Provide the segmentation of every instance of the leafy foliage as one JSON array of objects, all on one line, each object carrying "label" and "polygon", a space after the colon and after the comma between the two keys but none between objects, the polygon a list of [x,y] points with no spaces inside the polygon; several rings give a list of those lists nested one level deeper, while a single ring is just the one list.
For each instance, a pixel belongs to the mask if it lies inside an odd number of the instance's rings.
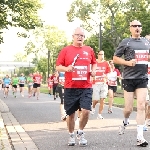
[{"label": "leafy foliage", "polygon": [[[43,7],[42,6],[40,2],[40,0],[0,0],[0,28],[1,30],[7,28],[8,28],[11,26],[17,27],[21,27],[27,30],[31,29],[35,29],[35,27],[37,27],[42,26],[42,22],[39,17],[38,14],[38,10]],[[2,33],[0,33],[0,43],[3,42]]]}]

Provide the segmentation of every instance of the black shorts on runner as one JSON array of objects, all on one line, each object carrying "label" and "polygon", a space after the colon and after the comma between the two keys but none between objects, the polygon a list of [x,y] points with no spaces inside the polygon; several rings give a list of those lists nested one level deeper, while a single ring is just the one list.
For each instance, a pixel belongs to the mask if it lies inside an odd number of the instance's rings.
[{"label": "black shorts on runner", "polygon": [[117,88],[117,86],[109,86],[108,84],[108,90],[112,90],[114,94],[115,92],[116,94]]},{"label": "black shorts on runner", "polygon": [[19,87],[24,87],[24,84],[19,84]]},{"label": "black shorts on runner", "polygon": [[33,88],[37,88],[41,86],[39,85],[41,84],[35,83],[33,84]]},{"label": "black shorts on runner", "polygon": [[64,107],[66,111],[67,115],[70,115],[74,113],[80,108],[82,109],[82,108],[87,110],[91,110],[92,99],[93,89],[91,88],[65,88],[64,91]]},{"label": "black shorts on runner", "polygon": [[125,91],[130,92],[134,92],[136,89],[141,88],[147,88],[148,80],[149,79],[124,79],[124,82],[123,87]]},{"label": "black shorts on runner", "polygon": [[12,84],[13,88],[17,88],[17,85],[13,85]]}]

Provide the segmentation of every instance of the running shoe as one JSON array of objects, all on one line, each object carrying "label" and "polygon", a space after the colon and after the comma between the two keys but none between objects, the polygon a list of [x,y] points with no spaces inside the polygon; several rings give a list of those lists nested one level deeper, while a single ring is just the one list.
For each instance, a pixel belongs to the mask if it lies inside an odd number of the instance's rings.
[{"label": "running shoe", "polygon": [[74,134],[70,134],[70,136],[68,142],[68,146],[74,146],[75,144],[75,138]]},{"label": "running shoe", "polygon": [[137,146],[144,147],[146,147],[148,144],[148,142],[143,138],[139,139],[137,139]]},{"label": "running shoe", "polygon": [[113,113],[112,108],[108,108],[108,112],[109,114]]},{"label": "running shoe", "polygon": [[143,127],[143,131],[148,131],[148,127],[146,125]]},{"label": "running shoe", "polygon": [[82,146],[87,146],[87,141],[84,136],[84,133],[80,133],[80,135],[77,130],[77,138],[79,141],[79,145]]},{"label": "running shoe", "polygon": [[90,114],[93,115],[95,114],[95,109],[93,108],[91,112],[90,110]]},{"label": "running shoe", "polygon": [[104,119],[101,114],[98,114],[97,119]]}]

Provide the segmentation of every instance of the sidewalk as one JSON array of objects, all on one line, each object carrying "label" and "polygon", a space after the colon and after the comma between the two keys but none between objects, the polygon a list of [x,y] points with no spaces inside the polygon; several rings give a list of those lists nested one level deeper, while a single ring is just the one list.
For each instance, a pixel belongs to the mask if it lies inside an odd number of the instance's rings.
[{"label": "sidewalk", "polygon": [[[0,150],[38,150],[38,149],[35,144],[34,144],[32,140],[20,125],[15,118],[11,113],[9,110],[9,109],[5,103],[1,100],[0,101]],[[7,133],[8,131],[8,135]]]}]

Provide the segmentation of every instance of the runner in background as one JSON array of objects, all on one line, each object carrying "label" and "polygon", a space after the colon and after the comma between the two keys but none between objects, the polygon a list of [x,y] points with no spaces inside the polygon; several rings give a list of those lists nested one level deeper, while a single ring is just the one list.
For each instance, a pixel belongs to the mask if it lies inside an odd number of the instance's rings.
[{"label": "runner in background", "polygon": [[27,82],[28,92],[28,97],[30,98],[32,96],[33,84],[33,74],[32,76],[31,72],[27,78]]},{"label": "runner in background", "polygon": [[37,100],[39,100],[40,88],[42,82],[42,78],[41,74],[37,71],[33,76],[33,83],[34,81],[33,88],[34,92],[33,96],[35,96],[36,93],[37,95]]},{"label": "runner in background", "polygon": [[110,68],[109,63],[105,60],[104,59],[104,51],[102,50],[100,50],[98,54],[98,59],[96,60],[97,64],[96,75],[94,79],[93,90],[93,98],[92,96],[93,103],[93,107],[91,113],[92,114],[96,113],[95,112],[95,107],[98,102],[100,103],[99,107],[99,111],[98,114],[97,119],[104,119],[102,115],[102,112],[104,108],[104,104],[105,98],[107,98],[108,89],[107,80],[107,73],[111,72],[110,71]]},{"label": "runner in background", "polygon": [[24,87],[26,80],[26,79],[23,73],[21,73],[21,76],[19,78],[19,83],[20,93],[23,98],[24,96]]},{"label": "runner in background", "polygon": [[114,65],[113,60],[110,60],[109,62],[111,70],[107,75],[108,89],[108,99],[109,103],[108,112],[109,114],[113,112],[112,109],[112,107],[114,99],[115,94],[117,90],[117,78],[120,78],[121,80],[121,75],[118,69],[116,69]]},{"label": "runner in background", "polygon": [[65,121],[67,117],[66,112],[64,108],[64,86],[65,78],[64,74],[66,73],[62,72],[59,72],[59,81],[57,87],[57,89],[59,96],[61,100],[60,106],[61,116],[61,120]]},{"label": "runner in background", "polygon": [[12,88],[13,94],[16,99],[17,95],[16,97],[17,94],[17,88],[19,81],[19,77],[18,79],[17,74],[14,74],[14,77],[12,77]]},{"label": "runner in background", "polygon": [[9,84],[10,86],[11,81],[8,75],[7,74],[3,80],[3,84],[4,92],[4,98],[7,98],[8,96],[9,88]]},{"label": "runner in background", "polygon": [[57,88],[59,77],[58,71],[55,71],[51,78],[51,79],[53,82],[53,92],[54,100],[56,100],[57,96]]},{"label": "runner in background", "polygon": [[52,95],[53,90],[52,92],[53,88],[53,80],[51,79],[52,75],[53,74],[49,74],[48,81],[47,79],[48,87],[49,95]]}]

